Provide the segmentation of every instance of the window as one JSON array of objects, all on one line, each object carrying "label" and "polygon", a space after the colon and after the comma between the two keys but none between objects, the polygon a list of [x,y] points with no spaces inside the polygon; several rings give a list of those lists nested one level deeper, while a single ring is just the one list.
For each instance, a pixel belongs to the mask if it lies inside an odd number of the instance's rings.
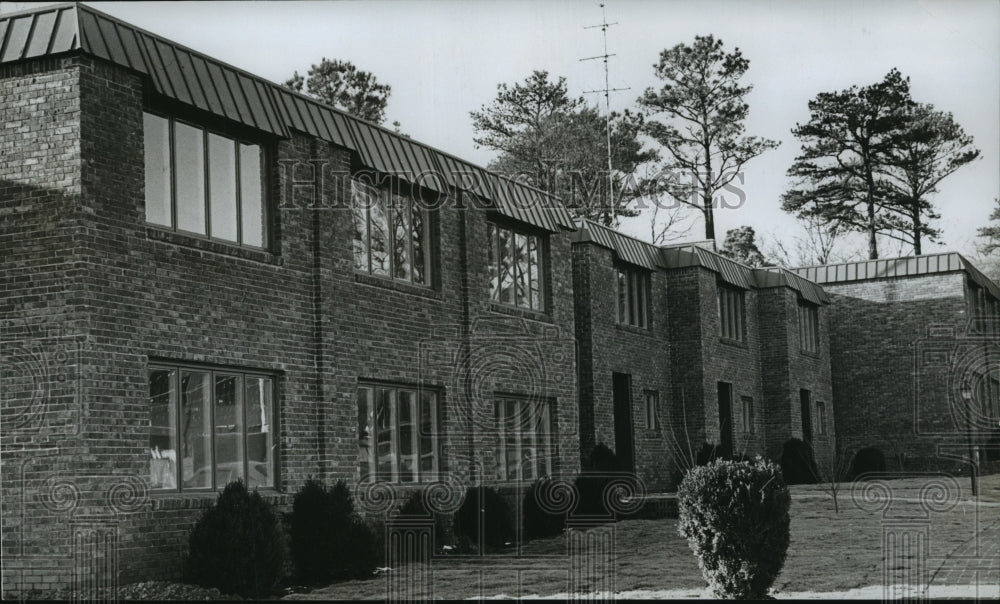
[{"label": "window", "polygon": [[741,342],[745,340],[745,299],[743,290],[719,284],[718,289],[719,302],[718,306],[721,328],[721,336],[727,339]]},{"label": "window", "polygon": [[617,292],[618,296],[617,313],[617,320],[619,324],[647,328],[650,323],[650,276],[649,272],[628,267],[618,267],[617,272]]},{"label": "window", "polygon": [[543,240],[541,236],[521,232],[497,225],[491,222],[487,225],[488,271],[491,299],[504,304],[532,310],[544,310],[545,304],[543,287],[544,281]]},{"label": "window", "polygon": [[436,480],[439,472],[439,445],[440,423],[437,393],[431,390],[383,385],[365,384],[358,387],[358,424],[360,480],[412,483]]},{"label": "window", "polygon": [[151,224],[241,245],[261,248],[267,246],[264,170],[264,153],[261,145],[241,140],[180,121],[146,112],[144,118],[146,221]]},{"label": "window", "polygon": [[817,433],[824,436],[827,432],[825,406],[825,402],[817,401],[816,404],[816,411]]},{"label": "window", "polygon": [[800,300],[798,303],[798,318],[799,330],[800,350],[812,353],[818,353],[819,349],[819,334],[818,307],[805,301]]},{"label": "window", "polygon": [[550,406],[547,402],[505,397],[495,400],[495,419],[498,431],[498,449],[496,453],[498,480],[529,480],[550,475],[552,470],[551,454],[552,448]]},{"label": "window", "polygon": [[175,366],[153,366],[149,369],[150,423],[150,484],[152,489],[182,491],[202,489],[220,489],[230,482],[242,478],[249,487],[275,487],[273,400],[273,380],[271,376],[237,371]]},{"label": "window", "polygon": [[659,409],[659,391],[644,391],[645,404],[646,428],[653,430],[660,430],[658,407]]},{"label": "window", "polygon": [[430,228],[428,212],[409,195],[403,195],[389,187],[377,187],[352,178],[353,252],[355,270],[373,275],[426,286],[431,284],[430,263]]},{"label": "window", "polygon": [[753,398],[749,396],[741,396],[742,409],[743,429],[744,433],[755,433],[755,424],[754,405]]}]

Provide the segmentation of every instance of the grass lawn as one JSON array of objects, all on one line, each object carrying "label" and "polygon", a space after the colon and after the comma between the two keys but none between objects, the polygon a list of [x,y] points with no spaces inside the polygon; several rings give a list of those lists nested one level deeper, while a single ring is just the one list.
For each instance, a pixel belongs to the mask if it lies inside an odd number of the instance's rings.
[{"label": "grass lawn", "polygon": [[[883,585],[884,534],[901,535],[927,534],[924,582],[933,585],[980,585],[996,590],[1000,575],[1000,475],[983,477],[979,502],[970,501],[968,477],[955,479],[960,491],[930,511],[920,503],[921,490],[929,483],[922,478],[890,481],[891,500],[876,497],[865,505],[846,483],[840,492],[840,512],[836,514],[829,493],[816,486],[792,486],[791,542],[785,566],[774,587],[780,593],[841,591]],[[391,594],[396,598],[457,598],[539,596],[612,590],[634,596],[645,591],[684,590],[687,597],[697,597],[705,585],[696,561],[686,542],[676,532],[676,519],[626,520],[613,525],[614,547],[574,565],[568,556],[570,538],[566,535],[525,543],[520,552],[479,557],[439,557],[428,565],[414,564],[390,571],[372,580],[337,583],[308,593],[291,594],[284,599],[384,599]],[[890,572],[891,583],[918,583],[919,554],[912,550],[891,557]],[[924,501],[934,492],[925,491]]]}]

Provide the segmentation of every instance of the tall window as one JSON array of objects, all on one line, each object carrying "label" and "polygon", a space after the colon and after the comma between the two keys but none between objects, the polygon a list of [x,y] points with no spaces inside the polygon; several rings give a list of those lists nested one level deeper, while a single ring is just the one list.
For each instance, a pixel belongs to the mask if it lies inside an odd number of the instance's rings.
[{"label": "tall window", "polygon": [[755,414],[753,397],[748,396],[741,396],[742,409],[743,429],[744,433],[755,433]]},{"label": "tall window", "polygon": [[722,337],[727,339],[741,342],[745,340],[745,292],[741,289],[735,288],[720,284],[718,288],[718,306]]},{"label": "tall window", "polygon": [[431,390],[365,383],[358,388],[358,423],[360,481],[384,481],[409,483],[435,481],[439,473],[439,445],[440,423],[437,393]]},{"label": "tall window", "polygon": [[660,426],[659,419],[659,392],[648,390],[644,392],[646,423],[646,428],[653,430],[659,430]]},{"label": "tall window", "polygon": [[819,352],[819,332],[818,307],[805,301],[799,300],[798,305],[798,316],[800,347],[802,351],[813,353]]},{"label": "tall window", "polygon": [[496,453],[498,480],[529,480],[550,475],[552,470],[552,443],[550,405],[545,401],[536,401],[524,399],[502,397],[495,400],[495,419],[498,431],[498,449]]},{"label": "tall window", "polygon": [[146,222],[167,228],[251,247],[263,247],[267,245],[264,169],[264,154],[261,146],[180,121],[150,113],[144,113],[144,143],[146,207]]},{"label": "tall window", "polygon": [[650,272],[635,268],[620,266],[617,270],[617,320],[619,324],[647,328],[650,323]]},{"label": "tall window", "polygon": [[391,187],[376,187],[352,178],[352,210],[354,230],[353,241],[354,268],[358,271],[420,285],[430,285],[430,228],[427,210],[409,196],[399,194]]},{"label": "tall window", "polygon": [[271,376],[235,371],[176,366],[152,366],[149,370],[150,420],[149,454],[150,458],[149,482],[154,490],[182,490],[219,489],[231,482],[242,478],[249,487],[275,487],[273,380]]},{"label": "tall window", "polygon": [[816,411],[817,433],[824,436],[827,432],[826,422],[827,422],[825,406],[825,402],[817,401],[816,406]]},{"label": "tall window", "polygon": [[543,284],[544,280],[543,240],[540,236],[526,233],[500,226],[491,222],[487,226],[488,272],[492,300],[505,304],[532,310],[544,310],[545,305]]}]

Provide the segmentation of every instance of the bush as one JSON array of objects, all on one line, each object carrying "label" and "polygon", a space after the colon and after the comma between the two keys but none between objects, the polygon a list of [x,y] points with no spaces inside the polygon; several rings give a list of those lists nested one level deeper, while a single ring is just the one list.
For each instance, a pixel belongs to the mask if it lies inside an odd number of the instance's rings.
[{"label": "bush", "polygon": [[320,482],[310,478],[295,496],[293,503],[291,539],[292,558],[300,579],[310,583],[339,579],[371,577],[381,561],[377,556],[377,542],[381,542],[381,535],[374,535],[355,512],[350,491],[343,480],[337,482],[332,489],[328,489]]},{"label": "bush", "polygon": [[531,539],[547,537],[560,534],[566,525],[566,514],[549,514],[539,503],[539,499],[544,496],[548,489],[549,478],[541,478],[533,483],[525,493],[522,504],[522,530],[524,539]]},{"label": "bush", "polygon": [[[433,513],[427,506],[424,497],[424,491],[420,490],[413,492],[398,512],[398,519],[428,519],[433,517],[434,521],[432,530],[433,534],[432,548],[439,551],[448,541],[448,523],[446,515]],[[409,550],[405,550],[397,553],[404,555],[396,555],[395,559],[407,562],[414,561],[414,558],[409,554],[416,553]]]},{"label": "bush", "polygon": [[678,529],[681,536],[685,537],[698,560],[704,577],[716,598],[763,599],[783,567],[789,544],[789,519],[790,496],[779,467],[758,457],[754,462],[716,461],[688,472],[678,491],[679,518]]},{"label": "bush", "polygon": [[874,472],[884,472],[886,469],[886,463],[884,454],[878,448],[872,447],[868,447],[860,450],[856,453],[852,461],[851,470],[852,479],[856,479],[863,474]]},{"label": "bush", "polygon": [[[513,517],[508,503],[497,491],[490,487],[472,486],[467,489],[463,503],[455,515],[454,530],[456,537],[465,540],[479,551],[483,551],[483,546],[500,547],[513,540],[514,534]],[[482,512],[484,544],[479,542],[480,530],[480,509]]]},{"label": "bush", "polygon": [[272,507],[256,491],[249,493],[243,481],[229,483],[219,496],[214,505],[203,513],[190,534],[186,571],[187,579],[191,582],[206,587],[214,587],[225,593],[234,593],[246,598],[260,598],[270,595],[282,578],[282,569],[287,555],[279,519]]},{"label": "bush", "polygon": [[[727,457],[723,454],[721,445],[712,443],[704,442],[698,451],[695,456],[694,467],[704,466],[718,459],[726,459],[732,461],[751,461],[751,458],[742,454],[735,454]],[[671,475],[672,484],[679,486],[687,472],[693,468],[679,468]]]},{"label": "bush", "polygon": [[572,513],[577,516],[610,516],[611,512],[606,508],[604,500],[604,491],[614,474],[618,473],[620,467],[616,454],[604,444],[597,444],[582,464],[583,470],[574,482],[578,496],[578,503]]},{"label": "bush", "polygon": [[814,458],[812,447],[798,438],[791,438],[784,443],[782,452],[781,463],[782,472],[787,484],[816,484],[819,480],[819,471]]}]

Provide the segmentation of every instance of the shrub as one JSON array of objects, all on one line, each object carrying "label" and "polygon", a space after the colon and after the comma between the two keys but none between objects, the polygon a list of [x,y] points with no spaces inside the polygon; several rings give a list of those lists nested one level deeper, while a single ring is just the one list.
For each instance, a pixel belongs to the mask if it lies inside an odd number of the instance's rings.
[{"label": "shrub", "polygon": [[539,499],[546,496],[548,489],[549,478],[542,478],[537,480],[527,489],[522,502],[522,530],[524,539],[531,539],[547,537],[560,534],[565,526],[566,522],[566,514],[554,514],[547,511],[539,504]]},{"label": "shrub", "polygon": [[[456,537],[466,540],[481,552],[484,545],[492,547],[500,547],[514,538],[514,526],[510,507],[505,499],[495,490],[489,487],[471,486],[466,491],[464,500],[454,518],[454,530]],[[479,542],[481,517],[483,522],[482,531],[485,544]]]},{"label": "shrub", "polygon": [[764,598],[783,567],[789,543],[789,519],[790,496],[778,466],[759,457],[753,462],[716,461],[688,472],[678,491],[679,518],[678,529],[681,536],[685,537],[698,560],[704,577],[716,598]]},{"label": "shrub", "polygon": [[[448,541],[448,523],[446,515],[433,513],[426,504],[423,490],[413,492],[398,512],[398,519],[428,519],[432,517],[434,521],[432,530],[433,534],[432,547],[439,551]],[[408,562],[415,560],[410,554],[415,553],[409,550],[401,550],[394,559]]]},{"label": "shrub", "polygon": [[328,489],[320,482],[310,478],[295,496],[293,503],[291,539],[292,558],[300,578],[308,582],[326,581],[332,578],[341,579],[371,577],[380,560],[377,556],[377,541],[381,541],[381,535],[374,535],[355,512],[351,493],[343,480],[337,482],[332,489]]},{"label": "shrub", "polygon": [[187,579],[191,582],[206,587],[214,587],[225,593],[234,593],[246,598],[260,598],[270,594],[282,577],[282,569],[287,555],[279,519],[272,507],[255,491],[249,493],[241,479],[227,485],[214,504],[201,515],[190,535],[186,571]]},{"label": "shrub", "polygon": [[618,473],[620,467],[616,454],[604,444],[598,444],[592,450],[588,458],[584,460],[582,472],[574,481],[578,496],[578,503],[572,514],[579,516],[608,516],[612,513],[606,508],[604,500],[604,490],[614,474]]},{"label": "shrub", "polygon": [[812,447],[798,438],[792,438],[784,442],[781,459],[782,472],[787,484],[816,484],[819,480],[819,471],[814,458]]},{"label": "shrub", "polygon": [[[694,463],[694,467],[704,466],[718,459],[726,459],[732,461],[752,461],[748,456],[741,454],[735,454],[727,457],[723,453],[721,445],[712,443],[704,442],[698,451],[695,455]],[[679,486],[687,472],[692,468],[677,468],[671,477],[672,484]]]},{"label": "shrub", "polygon": [[877,448],[873,447],[868,447],[860,450],[856,453],[852,461],[851,470],[852,479],[856,479],[861,475],[872,472],[884,472],[886,468],[886,463],[884,454]]}]

